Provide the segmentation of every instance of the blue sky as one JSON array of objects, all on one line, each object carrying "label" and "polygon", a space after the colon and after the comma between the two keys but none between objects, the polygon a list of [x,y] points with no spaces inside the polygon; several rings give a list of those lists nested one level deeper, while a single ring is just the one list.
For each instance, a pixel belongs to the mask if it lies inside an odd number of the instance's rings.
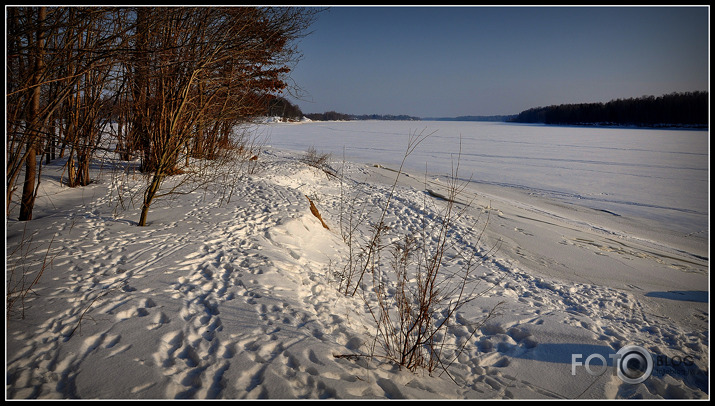
[{"label": "blue sky", "polygon": [[614,99],[709,89],[709,7],[477,7],[333,7],[319,15],[310,35],[296,43],[304,58],[294,67],[291,77],[301,89],[300,97],[291,97],[305,113],[333,111],[356,114],[405,114],[422,117],[515,114],[532,107],[566,103],[605,102]]}]

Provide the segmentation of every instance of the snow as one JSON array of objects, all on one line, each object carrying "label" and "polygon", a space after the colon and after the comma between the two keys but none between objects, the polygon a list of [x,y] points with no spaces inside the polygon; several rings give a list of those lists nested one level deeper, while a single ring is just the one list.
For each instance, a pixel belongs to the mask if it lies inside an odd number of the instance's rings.
[{"label": "snow", "polygon": [[[208,184],[190,193],[157,200],[150,211],[147,227],[137,227],[144,177],[107,156],[94,168],[92,185],[73,189],[60,185],[63,161],[45,167],[33,221],[18,223],[16,203],[6,218],[6,286],[25,272],[30,279],[47,263],[41,278],[22,303],[14,302],[6,326],[6,398],[159,399],[189,398],[380,399],[709,398],[709,174],[707,133],[663,130],[584,129],[475,123],[372,122],[259,123],[255,129],[270,136],[255,172],[238,171],[221,185]],[[356,357],[368,353],[376,329],[361,297],[339,294],[337,276],[350,255],[340,230],[346,203],[362,210],[374,221],[388,198],[410,132],[428,134],[437,129],[409,158],[385,217],[393,240],[421,227],[425,220],[436,220],[446,204],[448,178],[462,138],[459,178],[469,181],[454,206],[466,211],[454,222],[448,245],[464,252],[477,252],[483,260],[469,281],[489,291],[460,310],[445,333],[446,343],[465,344],[463,353],[445,370],[409,372],[379,357]],[[645,382],[630,385],[618,377],[610,357],[628,345],[642,346],[659,362]],[[571,360],[580,353],[582,362],[595,353],[610,362],[604,373],[594,376]],[[328,172],[306,164],[302,158],[309,147],[333,154]],[[329,230],[311,213],[309,200],[314,202]],[[501,301],[497,314],[482,325],[477,323]],[[363,222],[356,233],[361,237],[370,234],[370,221]],[[446,271],[460,267],[457,259]]]}]

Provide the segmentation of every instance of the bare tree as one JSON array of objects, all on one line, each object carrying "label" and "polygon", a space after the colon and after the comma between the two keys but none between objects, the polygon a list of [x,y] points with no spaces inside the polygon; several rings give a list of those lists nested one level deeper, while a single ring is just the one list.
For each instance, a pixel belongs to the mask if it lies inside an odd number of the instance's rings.
[{"label": "bare tree", "polygon": [[117,79],[110,74],[123,47],[124,34],[131,25],[121,9],[68,7],[15,7],[8,9],[7,104],[6,175],[7,179],[6,212],[9,212],[16,181],[24,164],[25,172],[20,219],[30,220],[39,177],[40,162],[35,158],[61,141],[60,156],[64,155],[66,148],[70,152],[68,184],[72,186],[88,183],[88,169],[93,149],[99,141],[100,129],[108,118],[101,115],[100,103],[109,83]]},{"label": "bare tree", "polygon": [[[36,156],[46,152],[47,157],[67,155],[66,173],[68,186],[81,186],[89,183],[89,165],[103,136],[108,134],[115,138],[117,151],[123,159],[130,159],[135,152],[141,154],[143,172],[149,175],[139,224],[145,225],[149,208],[165,178],[182,172],[182,153],[185,167],[191,158],[216,159],[220,150],[232,147],[231,138],[235,125],[248,120],[265,107],[265,97],[284,90],[290,67],[300,56],[292,42],[304,34],[318,10],[284,7],[153,8],[81,7],[12,7],[7,10],[8,35],[6,113],[7,188],[5,209],[8,214],[18,178],[25,167],[21,219],[30,219],[40,168]],[[107,125],[115,119],[116,130]]]},{"label": "bare tree", "polygon": [[38,149],[39,137],[42,131],[43,118],[40,114],[40,99],[41,83],[43,78],[45,66],[43,62],[45,41],[44,22],[46,18],[46,7],[40,7],[37,11],[37,17],[29,17],[35,20],[35,29],[29,32],[27,42],[34,50],[32,58],[33,68],[31,87],[31,96],[29,100],[29,113],[25,120],[27,121],[26,138],[25,171],[25,179],[23,185],[19,220],[23,221],[31,220],[35,197],[35,185],[37,173],[37,162],[36,158]]},{"label": "bare tree", "polygon": [[[137,90],[138,97],[134,102],[141,133],[143,153],[143,170],[151,175],[144,195],[139,225],[145,226],[149,209],[165,178],[181,172],[179,156],[186,150],[199,158],[212,158],[218,148],[227,147],[231,128],[240,122],[252,117],[264,107],[263,98],[286,87],[284,76],[291,70],[285,65],[295,56],[295,50],[289,47],[290,41],[298,37],[312,21],[312,12],[285,8],[272,9],[245,7],[230,8],[180,8],[140,9],[137,15],[137,47],[136,87],[147,88]],[[153,35],[147,39],[141,30],[151,31]]]}]

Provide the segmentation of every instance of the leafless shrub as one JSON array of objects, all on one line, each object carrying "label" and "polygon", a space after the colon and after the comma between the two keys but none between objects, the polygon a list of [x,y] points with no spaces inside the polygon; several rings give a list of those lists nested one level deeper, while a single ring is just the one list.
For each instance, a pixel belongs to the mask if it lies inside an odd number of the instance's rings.
[{"label": "leafless shrub", "polygon": [[313,167],[321,170],[325,173],[330,177],[335,177],[337,176],[330,166],[329,163],[332,158],[332,154],[323,152],[318,152],[313,145],[308,148],[301,161]]},{"label": "leafless shrub", "polygon": [[[355,238],[355,229],[367,219],[366,211],[360,208],[356,210],[354,205],[355,199],[350,200],[351,204],[345,205],[341,203],[341,210],[347,210],[349,219],[342,236],[350,249],[350,253],[343,279],[345,283],[340,289],[347,295],[354,296],[367,272],[373,270],[376,264],[376,255],[381,248],[381,239],[387,228],[385,224],[385,218],[393,198],[401,174],[405,163],[410,154],[431,134],[425,135],[422,131],[419,135],[415,132],[409,136],[407,148],[385,203],[380,213],[378,221],[372,225],[373,231],[369,240],[357,246]],[[356,212],[358,221],[353,223]],[[346,197],[341,191],[341,199]],[[353,251],[354,247],[358,251]]]},{"label": "leafless shrub", "polygon": [[[195,157],[188,151],[179,156],[179,165],[175,174],[168,176],[162,188],[155,197],[169,199],[199,191],[203,191],[203,199],[210,199],[220,206],[230,203],[243,176],[257,174],[262,168],[260,157],[266,142],[266,134],[248,125],[237,125],[232,129],[231,136],[218,148],[212,154],[210,158],[202,157]],[[139,208],[142,203],[144,189],[151,179],[151,174],[142,173],[139,160],[127,162],[121,157],[121,151],[114,151],[114,156],[108,154],[104,157],[103,164],[111,168],[110,184],[111,198],[108,204],[113,208],[113,217],[120,217],[126,210]]]},{"label": "leafless shrub", "polygon": [[[343,271],[338,274],[340,291],[347,295],[361,297],[374,323],[373,341],[365,356],[385,359],[409,370],[425,369],[431,373],[438,368],[445,370],[460,355],[468,339],[459,344],[449,343],[447,331],[449,326],[454,323],[458,312],[466,305],[486,295],[494,286],[481,287],[476,272],[490,252],[482,256],[472,247],[464,249],[452,244],[451,234],[456,222],[464,216],[471,202],[457,206],[466,183],[458,182],[458,163],[451,176],[447,194],[436,215],[422,215],[420,228],[400,235],[385,223],[388,209],[395,196],[397,184],[406,158],[428,136],[411,134],[403,161],[377,221],[371,224],[366,238],[357,238],[357,226],[352,220],[357,217],[362,224],[368,216],[366,210],[349,207],[343,236],[349,248],[349,257]],[[465,236],[478,245],[489,221],[487,212],[486,219],[477,218],[468,230],[478,230],[475,235]],[[482,320],[466,323],[472,337],[485,322],[496,315],[497,305]],[[428,205],[426,193],[423,206]]]}]

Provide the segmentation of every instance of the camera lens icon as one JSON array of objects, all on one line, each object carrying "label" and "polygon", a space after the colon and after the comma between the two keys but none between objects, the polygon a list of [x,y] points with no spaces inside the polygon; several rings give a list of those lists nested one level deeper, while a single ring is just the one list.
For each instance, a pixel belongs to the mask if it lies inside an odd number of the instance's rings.
[{"label": "camera lens icon", "polygon": [[622,348],[617,352],[618,356],[616,365],[618,377],[623,381],[630,384],[637,384],[643,382],[651,375],[654,364],[651,356],[644,347],[630,345]]}]

